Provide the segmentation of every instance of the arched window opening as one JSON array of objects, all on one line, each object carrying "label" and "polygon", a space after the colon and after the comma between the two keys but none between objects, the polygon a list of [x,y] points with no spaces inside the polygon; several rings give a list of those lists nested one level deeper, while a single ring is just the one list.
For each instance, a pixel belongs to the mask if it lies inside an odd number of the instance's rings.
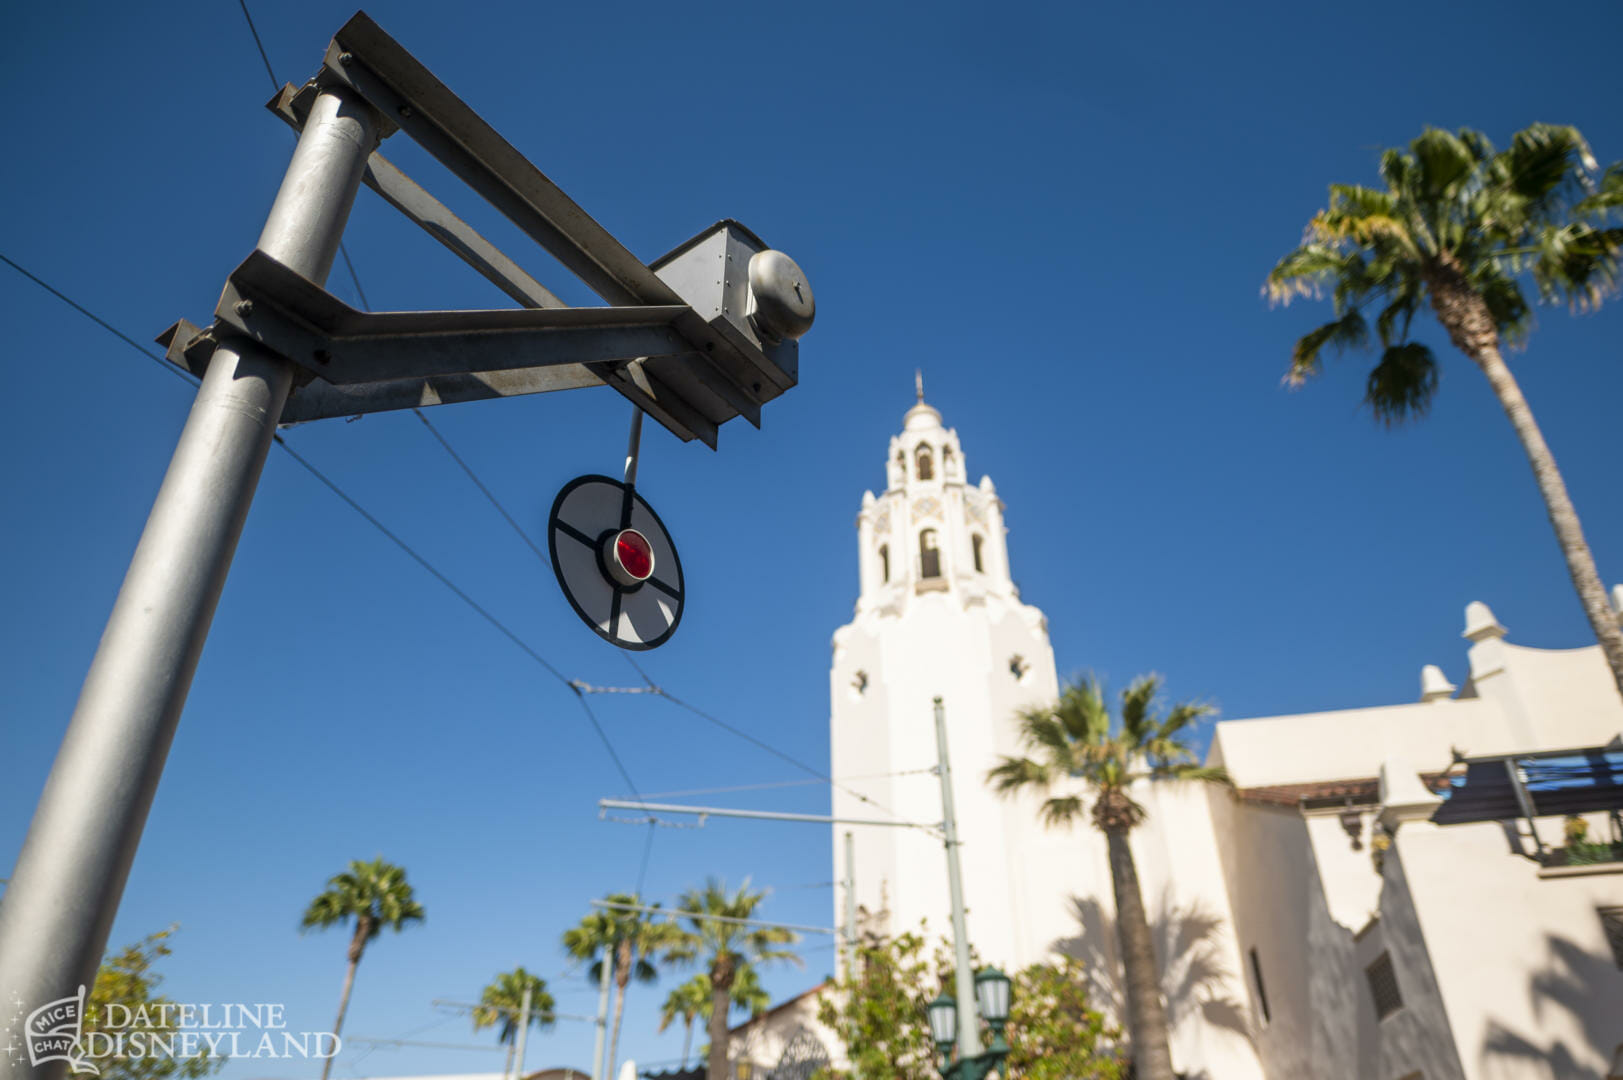
[{"label": "arched window opening", "polygon": [[943,471],[945,478],[950,479],[957,473],[955,456],[951,445],[943,447],[942,453]]},{"label": "arched window opening", "polygon": [[878,557],[880,562],[881,578],[881,583],[888,583],[890,579],[890,568],[888,546],[882,544],[878,549]]},{"label": "arched window opening", "polygon": [[925,529],[920,534],[920,567],[921,577],[925,579],[939,578],[941,574],[941,565],[940,552],[938,547],[936,529]]},{"label": "arched window opening", "polygon": [[1021,655],[1015,654],[1010,657],[1008,667],[1011,674],[1016,680],[1024,681],[1025,677],[1030,670],[1030,665]]},{"label": "arched window opening", "polygon": [[906,482],[907,478],[907,458],[904,451],[898,450],[896,459],[898,472],[902,482]]},{"label": "arched window opening", "polygon": [[931,450],[928,444],[921,443],[916,450],[916,477],[921,481],[929,481],[933,479],[933,460]]},{"label": "arched window opening", "polygon": [[985,573],[983,557],[983,537],[978,534],[972,534],[972,549],[974,570],[978,573]]}]

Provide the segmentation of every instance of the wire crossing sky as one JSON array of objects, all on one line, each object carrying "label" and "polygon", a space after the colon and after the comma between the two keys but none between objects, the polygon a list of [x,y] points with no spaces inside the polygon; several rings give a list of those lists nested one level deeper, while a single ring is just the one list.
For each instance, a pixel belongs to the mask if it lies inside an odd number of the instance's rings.
[{"label": "wire crossing sky", "polygon": [[[1347,52],[1341,12],[1312,5],[935,8],[698,9],[666,5],[434,5],[398,0],[367,12],[641,258],[650,260],[723,217],[737,218],[803,266],[819,298],[819,322],[803,342],[801,385],[763,409],[762,429],[727,425],[716,454],[648,428],[637,483],[679,545],[688,593],[682,628],[637,671],[578,624],[533,546],[555,494],[571,477],[620,469],[628,411],[618,394],[580,391],[303,425],[283,432],[289,453],[270,457],[111,938],[117,946],[179,921],[162,991],[179,1001],[284,1001],[295,1027],[330,1025],[342,977],[343,935],[297,934],[299,911],[346,860],[381,855],[408,868],[428,921],[367,951],[345,1029],[358,1037],[493,1046],[489,1052],[375,1044],[339,1059],[337,1077],[499,1070],[495,1041],[430,1003],[471,1000],[496,972],[545,971],[561,1012],[591,1013],[597,988],[567,965],[557,938],[598,897],[635,888],[664,904],[710,875],[777,888],[762,918],[828,926],[831,892],[794,886],[840,876],[826,828],[741,821],[660,830],[599,819],[598,798],[711,789],[728,805],[826,814],[829,639],[856,600],[855,514],[913,397],[913,370],[962,442],[971,480],[990,473],[1008,510],[1012,567],[1025,599],[1045,610],[1062,672],[1096,671],[1115,685],[1159,670],[1172,697],[1209,699],[1231,718],[1415,700],[1422,663],[1463,679],[1462,607],[1486,600],[1517,643],[1574,648],[1590,641],[1521,451],[1482,378],[1429,322],[1417,331],[1442,356],[1443,382],[1431,417],[1387,433],[1359,405],[1369,361],[1350,357],[1296,393],[1280,386],[1294,339],[1328,316],[1325,304],[1270,310],[1259,287],[1336,182],[1375,184],[1377,154],[1433,125],[1479,127],[1500,145],[1532,121],[1577,124],[1603,163],[1623,158],[1611,68],[1571,51],[1572,36],[1617,37],[1623,10],[1602,2],[1535,17],[1512,3],[1407,7]],[[286,127],[263,109],[271,80],[305,80],[353,6],[179,1],[122,10],[15,4],[0,15],[0,79],[13,102],[0,290],[13,409],[0,433],[4,472],[0,864],[14,857],[194,391],[146,342],[179,317],[205,322],[226,274],[250,252],[292,150]],[[1509,358],[1560,464],[1607,584],[1623,581],[1623,509],[1615,494],[1623,316],[1614,306],[1584,317],[1545,307],[1527,348]],[[378,310],[503,307],[512,303],[369,193],[361,194],[330,289],[348,304]],[[592,295],[430,160],[395,139],[385,153],[570,304]],[[682,1035],[654,1031],[673,974],[629,991],[622,1058],[675,1060]],[[591,1026],[566,1023],[529,1041],[532,1066],[588,1064]],[[834,960],[813,941],[805,967],[765,973],[777,997],[807,988]],[[308,1074],[242,1060],[227,1079]],[[930,765],[927,746],[897,771]]]}]

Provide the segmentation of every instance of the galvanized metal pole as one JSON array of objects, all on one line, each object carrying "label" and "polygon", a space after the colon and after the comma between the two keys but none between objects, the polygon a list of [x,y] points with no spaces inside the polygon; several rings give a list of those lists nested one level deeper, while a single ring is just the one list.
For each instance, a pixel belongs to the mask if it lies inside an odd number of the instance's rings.
[{"label": "galvanized metal pole", "polygon": [[855,861],[853,832],[847,831],[844,835],[845,878],[844,883],[844,926],[846,966],[846,979],[854,978],[857,959],[857,905],[855,891]]},{"label": "galvanized metal pole", "polygon": [[938,749],[938,766],[942,795],[944,842],[947,856],[955,961],[955,994],[959,1019],[957,1043],[960,1061],[967,1061],[982,1053],[978,1028],[979,1022],[974,993],[974,974],[971,968],[953,795],[942,697],[933,698],[935,731]]},{"label": "galvanized metal pole", "polygon": [[[228,339],[213,354],[107,624],[0,907],[0,988],[30,1011],[92,984],[229,567],[292,380],[292,365],[243,339]],[[369,108],[324,91],[316,100],[258,244],[266,252],[318,284],[325,280],[378,129]],[[66,1064],[60,1060],[35,1067],[11,1054],[0,1062],[0,1079],[57,1080]]]},{"label": "galvanized metal pole", "polygon": [[600,964],[600,994],[596,1022],[596,1029],[593,1068],[593,1080],[605,1080],[604,1071],[606,1064],[607,1043],[606,1039],[609,997],[610,975],[617,943],[612,943],[604,951]]},{"label": "galvanized metal pole", "polygon": [[634,487],[637,479],[643,416],[642,409],[634,407],[628,442],[628,447],[623,481],[629,486]]},{"label": "galvanized metal pole", "polygon": [[522,1080],[524,1072],[524,1064],[532,1003],[532,986],[526,981],[523,991],[520,1015],[520,1024],[517,1034],[517,1059],[514,1080]]}]

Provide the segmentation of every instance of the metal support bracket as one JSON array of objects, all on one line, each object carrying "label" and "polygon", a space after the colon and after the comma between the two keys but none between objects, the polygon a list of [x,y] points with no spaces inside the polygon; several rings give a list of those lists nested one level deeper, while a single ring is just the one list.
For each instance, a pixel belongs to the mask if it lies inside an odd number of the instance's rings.
[{"label": "metal support bracket", "polygon": [[273,113],[300,131],[318,92],[332,89],[361,99],[382,119],[381,139],[400,131],[414,140],[613,307],[572,310],[495,246],[376,151],[369,158],[363,180],[393,206],[526,309],[518,311],[360,313],[256,252],[233,273],[209,329],[179,322],[160,338],[175,362],[196,372],[206,365],[211,343],[233,334],[246,336],[294,362],[305,376],[289,401],[283,422],[607,383],[683,440],[698,439],[715,448],[719,426],[737,415],[759,427],[761,405],[798,383],[798,328],[785,334],[757,321],[753,257],[766,254],[793,273],[762,288],[790,289],[809,326],[811,295],[793,264],[735,221],[720,222],[646,266],[369,18],[359,12],[334,35],[317,75],[301,87],[286,86],[268,104]]}]

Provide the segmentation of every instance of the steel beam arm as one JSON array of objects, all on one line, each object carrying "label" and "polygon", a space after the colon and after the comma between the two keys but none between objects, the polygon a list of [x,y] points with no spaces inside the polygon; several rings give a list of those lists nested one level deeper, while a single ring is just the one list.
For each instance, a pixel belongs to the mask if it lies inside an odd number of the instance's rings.
[{"label": "steel beam arm", "polygon": [[531,308],[464,311],[363,312],[349,307],[333,295],[258,251],[232,272],[215,314],[218,332],[242,334],[335,385],[527,367],[619,361],[687,353],[694,347],[672,327],[692,314],[686,305],[590,308]]},{"label": "steel beam arm", "polygon": [[484,237],[380,154],[375,151],[369,159],[363,182],[404,215],[522,306],[534,308],[557,308],[567,306]]},{"label": "steel beam arm", "polygon": [[324,76],[349,86],[455,173],[611,304],[681,304],[677,294],[371,19],[359,11],[335,35],[326,57]]}]

